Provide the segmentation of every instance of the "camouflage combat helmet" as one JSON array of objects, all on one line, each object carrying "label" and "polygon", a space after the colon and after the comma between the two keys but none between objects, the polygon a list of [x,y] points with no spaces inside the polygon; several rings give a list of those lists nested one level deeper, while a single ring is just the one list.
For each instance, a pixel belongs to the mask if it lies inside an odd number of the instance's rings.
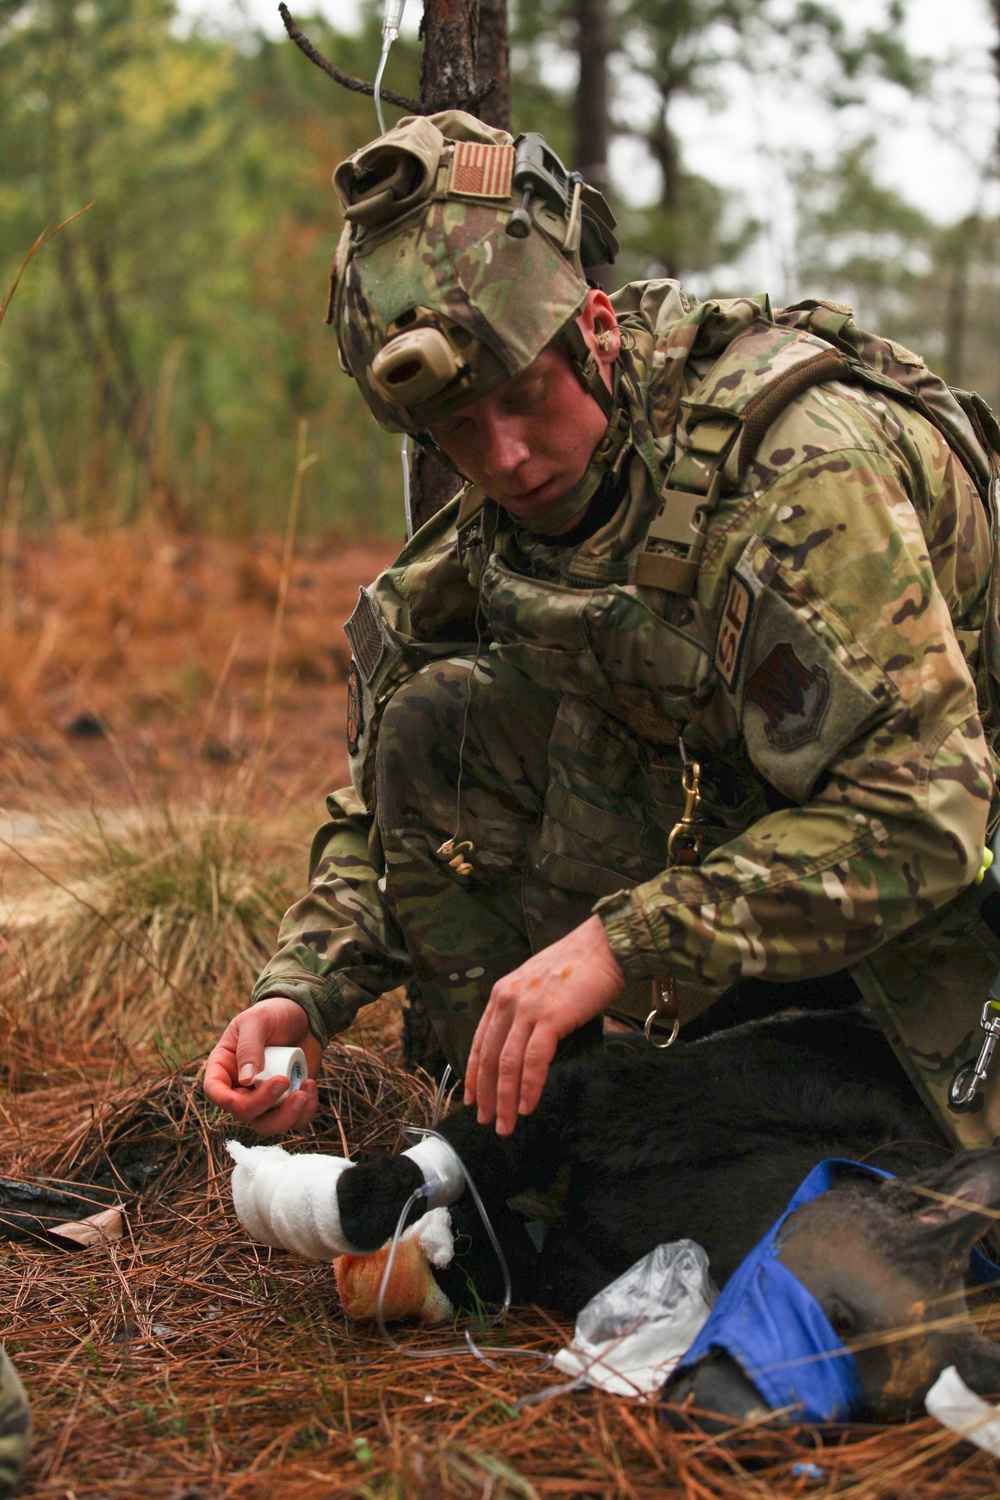
[{"label": "camouflage combat helmet", "polygon": [[459,111],[407,118],[339,165],[333,177],[347,222],[333,264],[328,321],[335,324],[342,366],[354,379],[381,426],[421,435],[427,426],[521,372],[559,335],[581,378],[610,416],[612,402],[575,320],[587,297],[586,267],[612,260],[617,252],[612,215],[602,196],[565,168],[539,135],[511,136]]}]

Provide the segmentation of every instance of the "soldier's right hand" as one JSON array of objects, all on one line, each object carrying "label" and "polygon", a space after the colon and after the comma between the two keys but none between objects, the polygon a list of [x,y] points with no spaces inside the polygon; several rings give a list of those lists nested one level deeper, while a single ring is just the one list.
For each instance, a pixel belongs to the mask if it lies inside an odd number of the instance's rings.
[{"label": "soldier's right hand", "polygon": [[[305,1011],[295,1001],[277,996],[266,998],[233,1018],[207,1060],[203,1088],[208,1099],[263,1137],[302,1127],[314,1117],[318,1103],[317,1079],[323,1048],[310,1031]],[[301,1089],[289,1094],[279,1105],[278,1101],[289,1085],[279,1077],[254,1086],[251,1080],[264,1069],[264,1046],[301,1046],[308,1065],[309,1077]]]}]

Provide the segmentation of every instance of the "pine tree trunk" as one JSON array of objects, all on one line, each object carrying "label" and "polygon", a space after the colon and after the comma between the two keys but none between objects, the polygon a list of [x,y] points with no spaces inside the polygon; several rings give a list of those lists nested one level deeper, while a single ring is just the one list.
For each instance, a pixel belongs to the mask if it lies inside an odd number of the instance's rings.
[{"label": "pine tree trunk", "polygon": [[484,86],[489,79],[494,80],[494,88],[480,103],[477,113],[485,123],[506,130],[510,130],[510,93],[507,0],[480,0],[476,74],[478,87]]},{"label": "pine tree trunk", "polygon": [[579,66],[579,80],[574,106],[574,123],[576,138],[576,166],[588,183],[607,195],[609,185],[608,168],[609,124],[608,109],[607,61],[611,45],[608,0],[574,0]]},{"label": "pine tree trunk", "polygon": [[420,98],[422,104],[432,104],[439,110],[454,107],[454,101],[467,99],[476,88],[476,56],[479,21],[479,0],[425,0],[421,33],[424,43],[420,82]]}]

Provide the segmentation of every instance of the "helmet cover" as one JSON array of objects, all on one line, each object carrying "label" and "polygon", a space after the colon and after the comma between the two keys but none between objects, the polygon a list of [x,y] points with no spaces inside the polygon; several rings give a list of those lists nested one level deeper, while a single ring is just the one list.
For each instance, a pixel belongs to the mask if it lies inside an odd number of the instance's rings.
[{"label": "helmet cover", "polygon": [[[585,304],[588,286],[581,259],[581,229],[593,239],[595,223],[602,227],[602,248],[614,248],[609,210],[577,177],[566,177],[565,208],[555,194],[525,193],[520,142],[541,137],[514,138],[456,110],[428,117],[408,117],[340,165],[333,176],[347,221],[336,256],[329,320],[335,322],[342,365],[354,378],[380,425],[417,434],[471,400],[524,371]],[[519,209],[522,228],[518,237],[506,227]],[[565,171],[541,143],[554,172]]]}]

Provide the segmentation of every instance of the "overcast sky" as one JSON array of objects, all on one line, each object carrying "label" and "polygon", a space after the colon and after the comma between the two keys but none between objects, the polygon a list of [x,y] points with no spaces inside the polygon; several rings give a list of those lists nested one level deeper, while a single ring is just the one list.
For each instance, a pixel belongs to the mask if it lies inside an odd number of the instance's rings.
[{"label": "overcast sky", "polygon": [[[996,184],[983,178],[1000,118],[1000,100],[988,53],[995,40],[987,0],[906,0],[907,38],[914,52],[936,56],[943,64],[934,100],[915,103],[887,87],[877,93],[880,114],[878,160],[880,177],[933,218],[951,222],[976,208],[995,212],[999,205]],[[823,158],[836,150],[838,129],[852,128],[851,113],[838,122],[829,112],[810,104],[807,92],[784,90],[778,82],[756,83],[736,72],[726,85],[727,105],[714,113],[698,103],[685,103],[674,117],[688,166],[724,186],[737,189],[769,228],[746,270],[777,294],[783,291],[794,232],[790,196],[781,163],[790,150],[807,147]],[[282,33],[276,0],[178,0],[186,16],[213,24],[240,13],[273,35]],[[622,143],[612,164],[618,187],[639,202],[656,194],[657,178],[636,149]],[[357,19],[357,0],[299,0],[302,14],[320,12],[342,28],[351,30]],[[843,16],[862,20],[872,12],[871,0],[839,0]],[[408,0],[403,29],[415,32],[421,14],[420,0]],[[564,63],[556,81],[565,81]],[[386,82],[391,82],[391,57]]]}]

